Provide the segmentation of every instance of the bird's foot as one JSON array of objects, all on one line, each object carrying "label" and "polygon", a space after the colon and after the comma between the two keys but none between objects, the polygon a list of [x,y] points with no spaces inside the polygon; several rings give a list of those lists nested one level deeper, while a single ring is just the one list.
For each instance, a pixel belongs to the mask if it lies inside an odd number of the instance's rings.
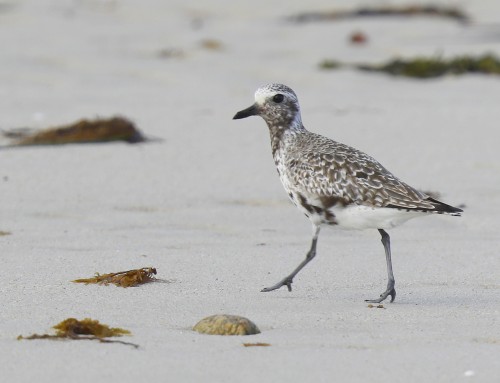
[{"label": "bird's foot", "polygon": [[261,292],[268,292],[279,289],[280,288],[286,285],[289,292],[293,291],[291,285],[293,281],[293,277],[288,276],[281,281],[274,285],[273,286],[262,289]]},{"label": "bird's foot", "polygon": [[385,300],[388,296],[391,296],[391,298],[390,302],[392,303],[394,300],[396,296],[396,291],[394,287],[394,284],[391,285],[393,286],[389,285],[387,289],[384,293],[382,293],[378,299],[369,300],[365,300],[365,302],[374,303],[380,303]]}]

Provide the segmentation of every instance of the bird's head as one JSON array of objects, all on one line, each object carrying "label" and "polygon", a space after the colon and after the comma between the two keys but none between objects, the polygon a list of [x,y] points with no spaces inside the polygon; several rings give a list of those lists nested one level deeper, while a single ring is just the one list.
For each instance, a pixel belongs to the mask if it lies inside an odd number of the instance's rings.
[{"label": "bird's head", "polygon": [[263,118],[270,128],[277,127],[285,128],[294,126],[301,127],[301,122],[300,109],[298,99],[294,91],[285,85],[279,84],[268,84],[258,89],[255,93],[255,103],[248,108],[238,112],[232,119],[240,119],[255,115]]}]

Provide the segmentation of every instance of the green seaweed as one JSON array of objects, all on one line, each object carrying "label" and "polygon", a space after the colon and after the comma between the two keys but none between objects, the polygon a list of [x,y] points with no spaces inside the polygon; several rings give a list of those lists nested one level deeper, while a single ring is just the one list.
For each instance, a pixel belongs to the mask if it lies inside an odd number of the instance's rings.
[{"label": "green seaweed", "polygon": [[[401,76],[424,79],[431,78],[435,78],[449,74],[456,75],[462,75],[467,73],[500,74],[500,60],[492,54],[486,54],[478,57],[474,57],[465,55],[449,59],[438,57],[429,58],[427,57],[419,57],[412,59],[395,59],[383,64],[378,65],[368,64],[363,64],[347,65],[357,69],[370,72],[381,72],[396,76]],[[319,64],[321,69],[336,69],[344,65],[337,61],[331,60],[325,60]]]},{"label": "green seaweed", "polygon": [[421,57],[409,60],[396,59],[382,65],[359,65],[358,69],[366,71],[379,71],[398,76],[403,76],[421,78],[430,78],[439,77],[448,74],[460,75],[467,73],[477,73],[500,74],[500,61],[492,55],[486,55],[476,58],[465,56],[458,57],[448,60],[440,58],[429,58]]},{"label": "green seaweed", "polygon": [[341,62],[336,60],[331,60],[327,59],[327,60],[322,61],[319,66],[323,69],[334,69],[332,70],[339,69],[344,66],[346,65]]}]

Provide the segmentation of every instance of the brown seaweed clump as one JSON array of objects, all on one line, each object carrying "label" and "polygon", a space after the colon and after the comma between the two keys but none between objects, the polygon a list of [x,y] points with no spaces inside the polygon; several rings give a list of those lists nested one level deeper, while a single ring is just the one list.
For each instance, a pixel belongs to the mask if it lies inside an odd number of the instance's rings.
[{"label": "brown seaweed clump", "polygon": [[94,277],[91,278],[72,280],[76,283],[95,284],[106,285],[113,284],[120,287],[131,287],[154,281],[157,273],[156,268],[148,267],[149,268],[144,268],[114,273],[102,274],[96,273]]},{"label": "brown seaweed clump", "polygon": [[227,315],[215,315],[207,317],[198,322],[193,328],[193,330],[203,334],[216,335],[251,335],[258,334],[261,332],[253,322],[246,318],[234,315]]},{"label": "brown seaweed clump", "polygon": [[54,340],[59,339],[86,340],[96,340],[105,343],[119,343],[133,346],[138,349],[138,345],[132,343],[115,340],[109,340],[103,338],[118,337],[125,335],[131,335],[130,331],[120,328],[110,328],[109,326],[99,323],[99,321],[86,318],[82,320],[78,320],[74,318],[69,318],[52,327],[57,331],[55,335],[47,334],[35,334],[28,336],[19,335],[17,339],[20,340],[48,339]]},{"label": "brown seaweed clump", "polygon": [[4,136],[13,140],[12,146],[45,145],[56,145],[80,143],[92,143],[118,141],[124,141],[130,143],[144,142],[145,138],[132,122],[122,117],[114,117],[107,119],[99,119],[91,120],[83,119],[72,124],[45,129],[37,132],[33,132],[29,129],[16,130],[5,132]]}]

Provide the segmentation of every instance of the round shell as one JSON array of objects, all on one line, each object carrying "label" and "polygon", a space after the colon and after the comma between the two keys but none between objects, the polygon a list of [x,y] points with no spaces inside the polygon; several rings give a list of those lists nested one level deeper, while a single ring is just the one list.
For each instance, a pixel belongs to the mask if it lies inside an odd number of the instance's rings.
[{"label": "round shell", "polygon": [[232,315],[213,315],[200,320],[193,328],[193,330],[203,334],[216,335],[251,335],[258,334],[261,332],[254,323],[248,319],[240,316]]}]

